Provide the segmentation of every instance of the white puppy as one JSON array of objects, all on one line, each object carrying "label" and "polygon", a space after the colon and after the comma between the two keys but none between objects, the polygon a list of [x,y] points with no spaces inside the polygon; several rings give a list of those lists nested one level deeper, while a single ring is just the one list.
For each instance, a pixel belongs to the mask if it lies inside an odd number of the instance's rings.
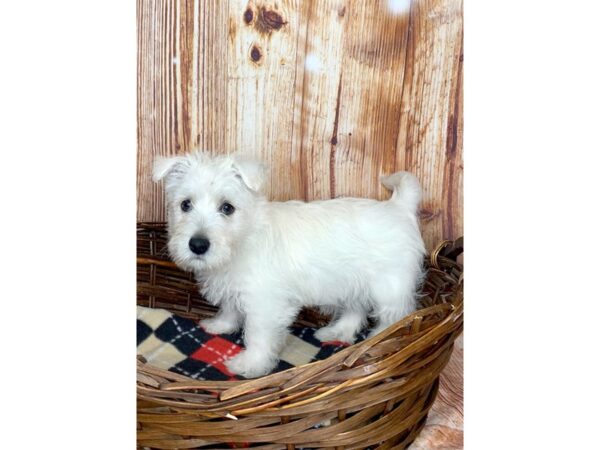
[{"label": "white puppy", "polygon": [[307,203],[299,201],[270,202],[260,193],[265,176],[265,168],[260,162],[238,155],[211,158],[199,152],[188,155],[158,160],[154,168],[154,181],[164,179],[168,209],[169,251],[175,262],[183,269],[193,271],[201,285],[201,292],[210,303],[221,306],[215,318],[203,320],[200,325],[213,334],[230,333],[244,325],[245,350],[225,363],[232,372],[248,377],[262,376],[274,368],[288,329],[303,306],[316,306],[333,313],[332,323],[317,332],[316,337],[323,341],[335,340],[353,342],[358,331],[365,326],[369,313],[378,322],[371,335],[378,333],[415,309],[415,294],[423,275],[422,261],[425,250],[418,226],[417,209],[421,194],[418,179],[405,171],[382,178],[383,184],[394,192],[390,200],[381,202],[367,199],[345,198]]}]

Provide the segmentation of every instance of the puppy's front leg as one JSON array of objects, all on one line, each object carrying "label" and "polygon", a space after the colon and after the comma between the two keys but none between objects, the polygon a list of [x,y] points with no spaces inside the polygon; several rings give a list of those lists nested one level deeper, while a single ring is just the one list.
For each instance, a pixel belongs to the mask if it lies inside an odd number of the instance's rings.
[{"label": "puppy's front leg", "polygon": [[201,320],[200,324],[208,333],[215,334],[229,334],[237,331],[240,327],[242,320],[242,315],[236,307],[234,302],[222,302],[219,312],[214,317]]},{"label": "puppy's front leg", "polygon": [[277,365],[279,353],[283,347],[288,330],[298,311],[294,308],[274,308],[271,303],[270,308],[259,308],[257,303],[254,308],[246,312],[244,339],[246,349],[225,363],[230,371],[248,378],[252,378],[262,376],[270,372]]}]

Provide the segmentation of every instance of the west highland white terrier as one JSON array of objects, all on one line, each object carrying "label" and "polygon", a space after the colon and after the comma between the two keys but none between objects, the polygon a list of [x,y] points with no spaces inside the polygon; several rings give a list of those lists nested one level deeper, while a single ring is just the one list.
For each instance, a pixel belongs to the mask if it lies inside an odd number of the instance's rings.
[{"label": "west highland white terrier", "polygon": [[275,366],[287,332],[302,307],[318,307],[333,314],[332,323],[316,332],[316,337],[322,341],[334,340],[352,343],[356,335],[366,324],[369,315],[377,321],[370,335],[375,335],[414,310],[416,306],[416,291],[423,276],[424,245],[419,229],[417,212],[422,192],[416,177],[406,172],[397,172],[380,180],[393,193],[389,201],[352,198],[307,202],[300,201],[270,202],[260,193],[267,171],[262,163],[241,155],[211,157],[198,152],[155,161],[153,177],[156,182],[164,178],[168,212],[168,249],[174,261],[185,270],[193,271],[201,286],[201,293],[211,304],[220,306],[218,315],[200,322],[203,328],[214,334],[232,333],[243,325],[245,350],[225,362],[231,372],[250,378],[268,374]]}]

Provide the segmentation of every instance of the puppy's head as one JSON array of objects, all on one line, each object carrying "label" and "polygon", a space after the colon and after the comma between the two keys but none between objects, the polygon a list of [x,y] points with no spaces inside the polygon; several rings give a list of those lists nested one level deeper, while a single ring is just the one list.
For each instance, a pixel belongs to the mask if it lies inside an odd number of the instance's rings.
[{"label": "puppy's head", "polygon": [[167,202],[167,212],[169,231],[168,247],[173,260],[181,267],[187,270],[204,271],[220,267],[229,263],[234,256],[236,250],[254,224],[255,215],[262,200],[260,193],[265,176],[265,168],[263,164],[241,155],[223,156],[211,158],[198,152],[182,156],[160,159],[155,162],[153,176],[154,181],[164,180]]}]

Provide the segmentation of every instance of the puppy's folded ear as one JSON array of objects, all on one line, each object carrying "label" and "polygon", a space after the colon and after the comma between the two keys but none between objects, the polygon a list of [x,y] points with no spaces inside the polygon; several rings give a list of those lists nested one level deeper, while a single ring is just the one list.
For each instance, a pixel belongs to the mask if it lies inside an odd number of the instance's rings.
[{"label": "puppy's folded ear", "polygon": [[177,175],[182,175],[189,169],[190,165],[188,158],[184,157],[172,157],[168,158],[160,157],[155,160],[153,170],[153,181],[157,182],[168,176]]},{"label": "puppy's folded ear", "polygon": [[233,155],[233,168],[237,176],[239,176],[247,187],[254,192],[259,192],[263,186],[266,174],[266,166],[261,162],[244,155]]}]

